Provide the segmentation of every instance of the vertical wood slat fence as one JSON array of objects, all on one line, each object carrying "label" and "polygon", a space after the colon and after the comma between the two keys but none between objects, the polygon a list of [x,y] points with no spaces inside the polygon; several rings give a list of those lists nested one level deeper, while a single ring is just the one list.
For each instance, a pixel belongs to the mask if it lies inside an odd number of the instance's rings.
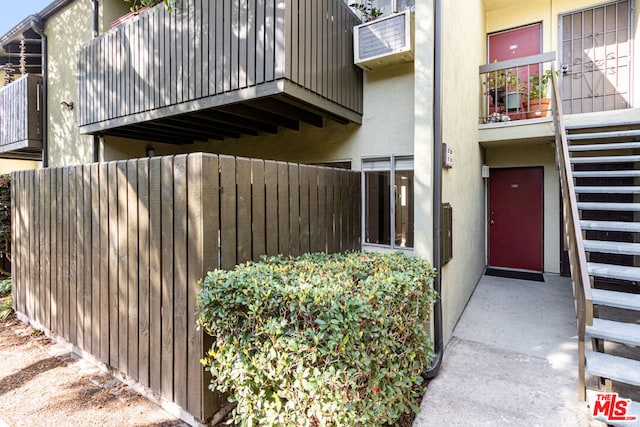
[{"label": "vertical wood slat fence", "polygon": [[267,254],[299,254],[312,251],[336,252],[360,248],[360,178],[357,172],[279,162],[196,153],[192,154],[14,172],[12,186],[14,303],[17,311],[168,400],[174,402],[199,420],[207,420],[224,403],[208,390],[208,380],[199,361],[210,343],[207,336],[196,330],[196,298],[200,288],[199,281],[207,271],[217,267],[229,269],[242,262]]}]

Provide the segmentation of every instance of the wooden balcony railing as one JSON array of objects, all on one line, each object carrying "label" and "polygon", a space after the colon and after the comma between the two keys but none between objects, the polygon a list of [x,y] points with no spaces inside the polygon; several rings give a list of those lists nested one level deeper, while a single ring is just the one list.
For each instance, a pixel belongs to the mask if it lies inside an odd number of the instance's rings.
[{"label": "wooden balcony railing", "polygon": [[342,0],[261,0],[249,2],[231,2],[200,0],[180,0],[171,14],[161,5],[143,13],[84,45],[79,51],[79,122],[82,133],[95,133],[108,129],[200,111],[260,98],[278,95],[297,107],[310,106],[316,111],[345,122],[360,122],[362,113],[363,74],[353,64],[353,27],[361,22]]},{"label": "wooden balcony railing", "polygon": [[32,75],[26,75],[0,89],[0,157],[7,157],[31,159],[40,159],[42,147],[40,107],[40,77]]}]

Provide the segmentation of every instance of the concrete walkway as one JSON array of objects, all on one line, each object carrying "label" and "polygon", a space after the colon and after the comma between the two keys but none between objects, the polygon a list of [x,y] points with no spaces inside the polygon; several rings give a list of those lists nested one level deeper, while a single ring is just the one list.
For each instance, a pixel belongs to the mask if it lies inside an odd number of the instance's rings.
[{"label": "concrete walkway", "polygon": [[547,274],[544,283],[486,276],[482,278],[461,318],[447,347],[439,375],[430,384],[413,427],[440,426],[603,426],[591,419],[586,405],[577,400],[577,332],[571,284],[568,278]]}]

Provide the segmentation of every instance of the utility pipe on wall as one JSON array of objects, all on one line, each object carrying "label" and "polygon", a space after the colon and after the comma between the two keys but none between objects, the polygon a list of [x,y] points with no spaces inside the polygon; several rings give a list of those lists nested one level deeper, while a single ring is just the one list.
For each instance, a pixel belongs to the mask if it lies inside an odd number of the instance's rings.
[{"label": "utility pipe on wall", "polygon": [[[98,0],[92,0],[92,37],[97,38],[99,34],[99,4]],[[99,159],[100,135],[93,135],[93,161],[98,163]]]},{"label": "utility pipe on wall", "polygon": [[31,27],[34,32],[40,36],[41,40],[41,71],[42,87],[41,98],[42,96],[41,119],[42,147],[42,167],[48,167],[48,97],[48,85],[47,80],[48,76],[47,72],[48,62],[48,43],[46,34],[44,32],[44,27],[42,21],[38,15],[33,15],[31,22]]},{"label": "utility pipe on wall", "polygon": [[442,0],[434,0],[434,80],[433,113],[433,220],[433,264],[437,271],[433,286],[439,296],[433,311],[435,355],[432,365],[425,373],[427,379],[435,378],[440,368],[444,350],[442,320],[442,299],[441,286],[442,264],[441,243],[442,235],[441,231],[442,187],[442,128],[441,89],[442,72],[441,68],[442,26],[442,18],[441,14]]}]

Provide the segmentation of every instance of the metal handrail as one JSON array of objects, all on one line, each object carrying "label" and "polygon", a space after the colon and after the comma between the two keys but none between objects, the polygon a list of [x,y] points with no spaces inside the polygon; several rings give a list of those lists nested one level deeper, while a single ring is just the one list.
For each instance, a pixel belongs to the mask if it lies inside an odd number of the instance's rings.
[{"label": "metal handrail", "polygon": [[548,96],[546,96],[546,77],[542,78],[545,69],[549,70],[550,65],[556,58],[556,52],[547,52],[540,54],[481,65],[479,69],[481,84],[481,93],[484,97],[484,107],[483,116],[479,119],[484,123],[545,117],[550,110]]},{"label": "metal handrail", "polygon": [[556,150],[556,158],[559,171],[562,192],[565,233],[568,245],[570,265],[576,309],[578,332],[579,370],[579,397],[583,402],[586,398],[585,375],[585,353],[586,349],[585,334],[586,326],[591,326],[593,322],[592,282],[589,276],[581,229],[573,178],[566,135],[566,130],[563,118],[563,111],[556,71],[552,64],[552,94],[555,128]]}]

